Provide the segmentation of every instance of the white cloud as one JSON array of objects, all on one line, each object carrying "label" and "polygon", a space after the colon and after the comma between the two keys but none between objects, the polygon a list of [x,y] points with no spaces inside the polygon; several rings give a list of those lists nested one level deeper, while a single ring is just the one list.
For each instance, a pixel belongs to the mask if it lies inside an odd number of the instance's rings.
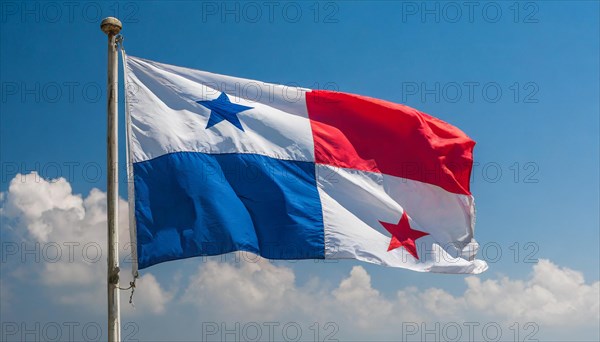
[{"label": "white cloud", "polygon": [[376,290],[371,287],[371,278],[362,266],[356,266],[352,268],[349,277],[341,281],[338,288],[332,291],[334,302],[331,306],[339,309],[341,313],[351,313],[355,322],[363,329],[368,329],[376,327],[382,322],[387,320],[393,310],[393,303],[387,300]]},{"label": "white cloud", "polygon": [[[19,248],[33,250],[40,262],[35,262],[35,258],[30,256],[25,260],[18,255],[12,256],[12,260],[17,260],[13,274],[27,274],[27,278],[36,277],[41,283],[54,290],[52,299],[64,304],[83,305],[102,311],[106,300],[106,243],[107,239],[106,226],[106,193],[94,188],[86,197],[73,193],[70,184],[63,178],[48,181],[34,172],[26,175],[18,175],[11,181],[7,192],[2,194],[2,208],[0,214],[16,235],[15,239],[23,241]],[[145,311],[156,313],[164,313],[166,302],[173,296],[163,290],[153,276],[149,273],[137,281],[144,285],[144,290],[138,291],[139,296],[145,299]],[[121,256],[129,253],[128,211],[127,202],[119,199],[119,235]],[[132,277],[122,264],[121,283],[126,285]],[[152,299],[156,296],[165,299]]]},{"label": "white cloud", "polygon": [[32,236],[38,241],[47,242],[54,227],[43,217],[47,213],[56,210],[62,211],[64,215],[71,216],[76,219],[82,219],[84,215],[83,208],[83,202],[81,196],[72,194],[71,186],[65,179],[61,178],[53,182],[49,182],[40,178],[37,173],[33,172],[31,174],[25,175],[17,175],[10,183],[7,196],[3,196],[4,202],[2,213],[7,217],[16,218],[20,219]]},{"label": "white cloud", "polygon": [[514,321],[523,324],[530,322],[553,329],[577,329],[581,327],[597,327],[600,319],[599,305],[600,283],[586,284],[581,273],[557,266],[548,260],[540,260],[539,264],[534,265],[532,273],[527,280],[514,280],[506,277],[482,281],[476,276],[466,277],[466,289],[460,296],[455,296],[440,288],[419,289],[410,287],[399,290],[395,298],[387,298],[371,286],[371,277],[362,266],[355,266],[347,278],[343,279],[336,288],[326,291],[313,287],[299,287],[295,282],[294,272],[289,268],[275,265],[262,259],[256,263],[243,262],[235,265],[210,261],[201,265],[193,276],[181,301],[196,305],[197,309],[205,313],[206,308],[211,308],[211,317],[241,320],[246,319],[265,321],[285,317],[293,317],[297,320],[333,320],[360,333],[378,332],[382,334],[392,333],[401,322],[432,323],[482,321],[501,324],[508,334]]},{"label": "white cloud", "polygon": [[526,281],[514,280],[504,277],[498,280],[490,280],[482,281],[476,277],[470,277],[466,279],[468,288],[464,295],[464,299],[467,305],[489,315],[502,318],[506,320],[531,321],[550,325],[568,327],[575,327],[600,321],[600,282],[586,284],[583,275],[579,272],[566,268],[559,267],[548,260],[541,259],[534,267],[531,278]]},{"label": "white cloud", "polygon": [[296,288],[294,272],[288,268],[274,266],[263,258],[254,263],[246,262],[236,266],[226,263],[211,261],[200,265],[197,274],[190,279],[189,285],[182,298],[183,302],[193,303],[201,308],[208,307],[228,308],[222,312],[228,316],[243,318],[250,312],[265,319],[273,319],[284,313],[289,307],[297,307],[303,303],[300,302],[302,293]]}]

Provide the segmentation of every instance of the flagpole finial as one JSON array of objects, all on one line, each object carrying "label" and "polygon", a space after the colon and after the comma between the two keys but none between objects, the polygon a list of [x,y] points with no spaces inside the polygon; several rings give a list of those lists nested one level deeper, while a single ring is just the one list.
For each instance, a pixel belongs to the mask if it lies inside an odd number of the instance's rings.
[{"label": "flagpole finial", "polygon": [[122,25],[121,21],[116,18],[112,17],[108,17],[104,19],[103,19],[101,23],[101,29],[105,34],[110,35],[115,35],[119,33],[122,27]]}]

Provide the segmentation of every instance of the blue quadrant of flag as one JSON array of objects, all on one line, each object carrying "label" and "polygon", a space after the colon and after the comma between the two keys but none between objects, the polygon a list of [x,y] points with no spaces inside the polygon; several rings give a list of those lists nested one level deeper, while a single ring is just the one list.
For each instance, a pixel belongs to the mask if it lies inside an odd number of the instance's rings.
[{"label": "blue quadrant of flag", "polygon": [[180,152],[169,154],[147,161],[134,164],[136,197],[135,207],[137,220],[139,269],[165,261],[205,255],[215,255],[236,251],[248,251],[270,259],[291,259],[324,258],[324,232],[321,206],[316,185],[314,163],[280,160],[254,154],[209,154],[194,152]]}]

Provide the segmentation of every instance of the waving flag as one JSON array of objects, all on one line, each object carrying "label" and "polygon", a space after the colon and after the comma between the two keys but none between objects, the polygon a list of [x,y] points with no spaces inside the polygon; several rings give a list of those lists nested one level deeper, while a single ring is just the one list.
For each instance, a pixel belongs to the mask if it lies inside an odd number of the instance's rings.
[{"label": "waving flag", "polygon": [[140,269],[165,261],[204,255],[214,255],[236,251],[248,251],[270,259],[355,259],[378,264],[415,270],[451,273],[479,273],[487,269],[486,263],[475,258],[478,246],[473,238],[475,219],[474,201],[469,188],[474,142],[460,130],[442,121],[409,107],[358,95],[283,86],[163,64],[129,56],[126,61],[129,151],[134,173],[136,258]]}]

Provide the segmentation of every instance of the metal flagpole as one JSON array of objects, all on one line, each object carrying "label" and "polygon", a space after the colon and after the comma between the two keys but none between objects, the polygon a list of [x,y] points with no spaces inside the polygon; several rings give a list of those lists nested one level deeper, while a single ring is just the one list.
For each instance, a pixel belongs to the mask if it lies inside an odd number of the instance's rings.
[{"label": "metal flagpole", "polygon": [[121,21],[113,17],[107,17],[101,23],[101,30],[108,35],[108,72],[107,95],[107,212],[108,234],[108,268],[107,272],[108,316],[108,342],[120,342],[120,310],[119,277],[118,236],[118,213],[118,171],[117,167],[118,157],[118,83],[118,54],[116,38],[122,27]]}]

